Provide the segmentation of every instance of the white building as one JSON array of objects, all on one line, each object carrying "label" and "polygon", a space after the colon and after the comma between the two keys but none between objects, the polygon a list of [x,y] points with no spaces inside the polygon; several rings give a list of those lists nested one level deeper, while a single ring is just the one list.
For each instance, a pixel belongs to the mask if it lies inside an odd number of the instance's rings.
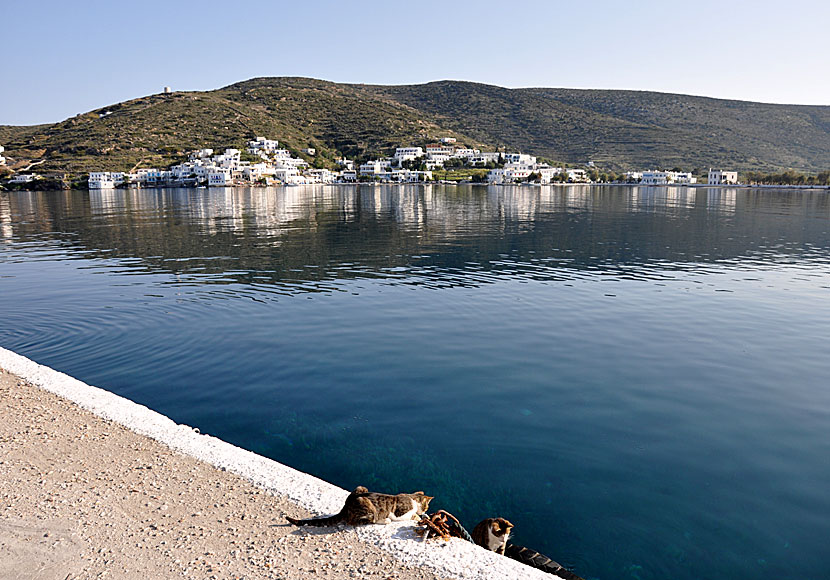
[{"label": "white building", "polygon": [[585,183],[589,182],[588,176],[586,171],[582,169],[566,169],[568,176],[568,181],[574,183]]},{"label": "white building", "polygon": [[405,182],[410,183],[432,181],[432,171],[416,171],[403,169],[401,170],[393,170],[388,177],[389,180],[397,182]]},{"label": "white building", "polygon": [[264,137],[256,137],[254,140],[248,141],[248,152],[255,154],[262,152],[269,154],[273,153],[279,149],[279,144],[278,140],[271,140]]},{"label": "white building", "polygon": [[6,159],[2,155],[5,149],[4,148],[1,144],[0,147],[0,166],[5,165],[6,163]]},{"label": "white building", "polygon": [[36,174],[19,174],[12,177],[11,183],[29,183],[35,180],[40,178],[40,176]]},{"label": "white building", "polygon": [[214,161],[223,167],[228,168],[234,168],[239,165],[241,153],[239,150],[230,148],[225,150],[224,154],[221,155],[214,158]]},{"label": "white building", "polygon": [[293,167],[275,168],[274,175],[275,179],[287,185],[297,185],[305,182],[304,178],[302,177],[297,169]]},{"label": "white building", "polygon": [[431,144],[426,146],[425,152],[428,158],[431,158],[435,155],[445,155],[448,157],[454,155],[455,151],[455,147],[451,146],[443,145]]},{"label": "white building", "polygon": [[307,176],[312,183],[318,183],[327,184],[335,182],[335,174],[327,169],[311,169],[306,172]]},{"label": "white building", "polygon": [[91,172],[89,175],[89,183],[88,185],[89,189],[111,189],[115,187],[115,180],[113,175],[109,172]]},{"label": "white building", "polygon": [[374,161],[369,161],[360,165],[359,170],[360,176],[377,176],[380,174],[385,172],[392,164],[387,160],[376,160]]},{"label": "white building", "polygon": [[481,153],[479,149],[461,148],[457,148],[453,155],[454,157],[469,160],[475,157]]},{"label": "white building", "polygon": [[708,185],[738,184],[738,172],[709,169],[708,178]]},{"label": "white building", "polygon": [[482,152],[466,160],[470,164],[477,165],[475,164],[485,165],[490,162],[497,163],[500,161],[501,157],[500,153],[494,152]]},{"label": "white building", "polygon": [[219,187],[227,186],[232,184],[232,171],[228,168],[216,168],[208,174],[208,186]]},{"label": "white building", "polygon": [[442,165],[451,158],[449,155],[443,154],[435,154],[429,153],[427,159],[425,162],[426,168],[430,170],[444,166]]},{"label": "white building", "polygon": [[420,157],[424,156],[424,150],[420,147],[406,147],[402,148],[397,148],[394,157],[400,163],[406,160],[413,160]]},{"label": "white building", "polygon": [[642,177],[640,183],[644,185],[688,184],[692,184],[696,183],[696,179],[690,172],[658,171],[650,170],[642,173]]},{"label": "white building", "polygon": [[509,153],[504,155],[505,163],[521,164],[532,165],[536,164],[537,160],[535,156],[517,153]]},{"label": "white building", "polygon": [[308,154],[306,155],[315,156],[316,154],[316,148],[309,147],[307,148],[302,149],[302,152]]},{"label": "white building", "polygon": [[354,161],[344,158],[336,160],[338,161],[335,162],[340,166],[347,170],[354,170]]},{"label": "white building", "polygon": [[492,169],[488,172],[487,181],[496,184],[510,184],[526,180],[533,171],[531,166],[523,164],[508,164],[501,168]]},{"label": "white building", "polygon": [[457,139],[452,137],[444,137],[440,139],[441,144],[442,143],[449,144],[453,144],[457,142]]}]

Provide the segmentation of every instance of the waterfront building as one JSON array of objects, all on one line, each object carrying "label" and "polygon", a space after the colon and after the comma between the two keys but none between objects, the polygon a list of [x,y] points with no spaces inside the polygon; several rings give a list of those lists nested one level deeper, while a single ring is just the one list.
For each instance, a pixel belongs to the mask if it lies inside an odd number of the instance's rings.
[{"label": "waterfront building", "polygon": [[310,169],[305,173],[308,177],[310,182],[315,183],[329,184],[335,182],[335,174],[327,169]]},{"label": "waterfront building", "polygon": [[36,174],[19,174],[12,177],[10,181],[12,183],[29,183],[37,179],[40,179],[40,176]]},{"label": "waterfront building", "polygon": [[490,170],[487,176],[487,181],[496,184],[509,184],[521,181],[526,180],[532,172],[531,166],[524,164],[507,164],[503,167]]},{"label": "waterfront building", "polygon": [[738,174],[734,171],[717,170],[709,169],[708,178],[708,185],[738,184]]},{"label": "waterfront building", "polygon": [[387,160],[373,160],[360,165],[359,170],[360,176],[378,176],[390,167],[391,163]]},{"label": "waterfront building", "polygon": [[661,171],[650,170],[642,173],[642,177],[640,183],[644,185],[688,184],[692,184],[696,183],[696,179],[691,173],[687,172]]},{"label": "waterfront building", "polygon": [[400,170],[392,170],[387,179],[394,182],[402,182],[411,183],[431,181],[433,177],[432,171],[418,171],[404,169]]},{"label": "waterfront building", "polygon": [[289,185],[297,185],[305,182],[304,178],[300,174],[297,168],[291,167],[276,169],[273,177],[283,183]]},{"label": "waterfront building", "polygon": [[586,171],[582,169],[566,169],[568,176],[568,181],[572,183],[586,183],[590,182]]},{"label": "waterfront building", "polygon": [[232,174],[230,169],[224,168],[216,168],[208,174],[208,185],[216,187],[224,187],[232,184]]},{"label": "waterfront building", "polygon": [[110,172],[91,172],[89,175],[89,180],[88,185],[89,189],[111,189],[115,187],[115,180]]}]

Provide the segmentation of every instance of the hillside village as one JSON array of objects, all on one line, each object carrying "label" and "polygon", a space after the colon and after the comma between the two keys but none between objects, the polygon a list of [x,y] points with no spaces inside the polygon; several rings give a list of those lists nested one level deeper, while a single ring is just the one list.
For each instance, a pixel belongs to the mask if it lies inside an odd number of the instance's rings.
[{"label": "hillside village", "polygon": [[[230,148],[219,154],[208,148],[191,152],[186,161],[172,166],[168,169],[144,168],[129,172],[112,172],[96,171],[89,174],[88,183],[89,189],[105,189],[118,187],[195,186],[224,187],[238,185],[290,185],[371,182],[396,183],[419,183],[435,181],[433,171],[462,168],[479,169],[471,181],[496,184],[539,183],[592,183],[588,170],[577,168],[555,167],[540,161],[534,156],[522,153],[488,152],[456,145],[456,138],[447,137],[425,147],[397,147],[393,156],[359,163],[344,158],[337,161],[339,170],[312,167],[302,158],[293,156],[289,150],[280,147],[279,140],[257,137],[247,142],[247,161],[240,150]],[[619,181],[648,185],[695,184],[697,179],[687,172],[650,170],[642,172],[629,171]],[[708,183],[717,185],[737,183],[737,172],[710,170]],[[13,175],[9,183],[24,184],[38,180],[40,176],[31,172]],[[317,153],[312,147],[302,150],[309,157]],[[0,166],[6,162],[0,155]]]}]

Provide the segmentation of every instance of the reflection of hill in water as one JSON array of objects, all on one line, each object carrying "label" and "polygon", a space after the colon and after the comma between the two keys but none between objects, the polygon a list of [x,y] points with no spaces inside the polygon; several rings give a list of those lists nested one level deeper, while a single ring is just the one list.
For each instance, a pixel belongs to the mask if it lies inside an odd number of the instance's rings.
[{"label": "reflection of hill in water", "polygon": [[568,279],[595,268],[626,276],[650,278],[665,269],[689,269],[700,263],[741,261],[744,267],[755,257],[828,247],[828,195],[783,190],[763,191],[706,188],[534,187],[455,187],[345,186],[272,189],[150,190],[5,194],[0,203],[0,236],[22,242],[58,240],[87,258],[139,259],[128,264],[137,271],[175,274],[204,283],[249,283],[300,286],[305,282],[360,278],[384,278],[418,284],[473,285],[504,276],[547,280]]}]

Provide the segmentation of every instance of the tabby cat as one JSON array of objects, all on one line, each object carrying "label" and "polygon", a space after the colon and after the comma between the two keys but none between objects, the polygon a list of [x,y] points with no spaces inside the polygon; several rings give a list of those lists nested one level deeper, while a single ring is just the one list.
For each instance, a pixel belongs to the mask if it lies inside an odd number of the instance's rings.
[{"label": "tabby cat", "polygon": [[382,524],[408,519],[416,519],[421,514],[426,512],[429,504],[433,497],[427,496],[421,491],[409,494],[400,494],[394,495],[370,492],[364,486],[359,486],[347,497],[344,506],[338,514],[326,517],[300,520],[286,516],[287,521],[295,525],[324,526],[331,526],[343,522],[353,525]]},{"label": "tabby cat", "polygon": [[503,518],[488,518],[478,523],[473,530],[471,536],[476,544],[489,550],[504,554],[507,543],[513,524]]}]

